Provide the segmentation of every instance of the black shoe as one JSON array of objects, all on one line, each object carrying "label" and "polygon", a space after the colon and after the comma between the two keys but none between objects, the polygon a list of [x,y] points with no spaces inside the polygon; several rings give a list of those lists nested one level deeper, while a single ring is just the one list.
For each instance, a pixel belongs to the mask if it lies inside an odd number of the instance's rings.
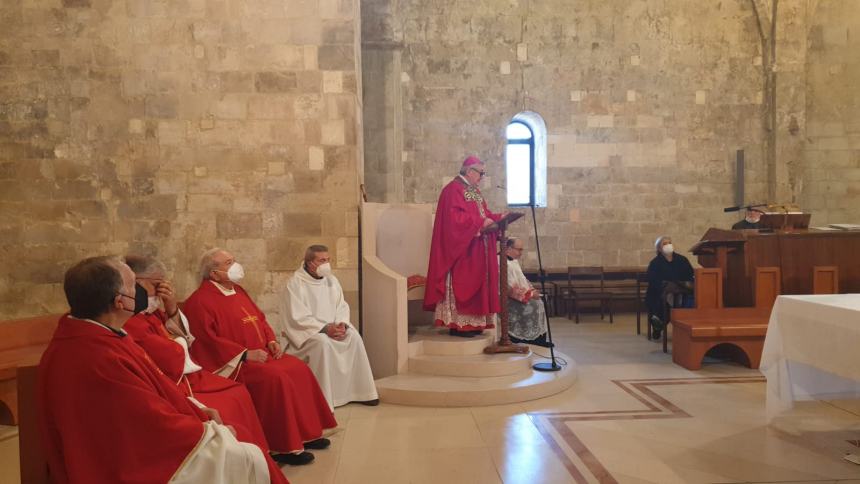
[{"label": "black shoe", "polygon": [[297,454],[271,454],[274,461],[280,464],[287,464],[293,466],[298,466],[310,464],[315,458],[313,454],[309,452],[302,452]]},{"label": "black shoe", "polygon": [[322,450],[327,448],[331,445],[331,441],[326,438],[320,438],[304,443],[304,449]]},{"label": "black shoe", "polygon": [[366,406],[378,406],[380,402],[380,401],[377,397],[377,399],[355,402]]},{"label": "black shoe", "polygon": [[475,333],[471,331],[458,331],[452,328],[450,329],[449,330],[449,335],[454,336],[467,338],[471,338],[475,337]]}]

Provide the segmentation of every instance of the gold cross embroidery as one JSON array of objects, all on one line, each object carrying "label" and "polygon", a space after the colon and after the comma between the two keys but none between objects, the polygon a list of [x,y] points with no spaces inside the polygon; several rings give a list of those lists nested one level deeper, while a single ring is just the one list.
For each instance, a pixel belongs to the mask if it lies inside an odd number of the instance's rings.
[{"label": "gold cross embroidery", "polygon": [[252,315],[243,307],[241,307],[242,311],[245,313],[246,317],[242,318],[241,322],[245,324],[252,324],[256,331],[261,342],[265,344],[265,342],[258,325],[259,317]]}]

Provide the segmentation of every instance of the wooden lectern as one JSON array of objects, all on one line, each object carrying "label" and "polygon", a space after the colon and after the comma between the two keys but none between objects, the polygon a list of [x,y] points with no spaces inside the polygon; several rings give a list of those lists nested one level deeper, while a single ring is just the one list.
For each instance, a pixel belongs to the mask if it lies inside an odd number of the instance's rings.
[{"label": "wooden lectern", "polygon": [[[725,307],[755,307],[755,277],[757,268],[776,267],[780,269],[781,294],[812,294],[814,268],[818,266],[830,266],[838,271],[837,283],[840,291],[849,293],[860,292],[860,235],[860,231],[827,231],[799,228],[795,226],[788,230],[777,229],[770,232],[751,230],[725,230],[712,227],[691,250],[703,267],[721,269],[723,277],[723,291]],[[798,217],[797,224],[808,223],[808,217]],[[791,216],[807,214],[787,214]]]},{"label": "wooden lectern", "polygon": [[523,217],[522,213],[511,212],[496,223],[491,225],[484,230],[485,232],[498,230],[499,259],[499,291],[500,303],[499,320],[500,334],[499,341],[495,344],[485,348],[484,352],[488,354],[505,353],[526,353],[530,350],[527,345],[513,344],[510,340],[508,332],[509,319],[507,303],[507,258],[504,253],[506,238],[505,233],[509,224]]}]

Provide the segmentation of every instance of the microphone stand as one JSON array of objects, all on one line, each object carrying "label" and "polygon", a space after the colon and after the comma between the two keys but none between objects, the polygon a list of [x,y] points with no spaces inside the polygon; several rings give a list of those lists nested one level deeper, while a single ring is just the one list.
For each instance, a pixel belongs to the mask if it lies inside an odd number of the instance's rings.
[{"label": "microphone stand", "polygon": [[541,300],[544,307],[547,326],[547,339],[550,344],[551,363],[537,363],[533,365],[533,369],[537,371],[549,372],[554,371],[560,371],[562,367],[557,364],[554,352],[554,346],[552,339],[550,324],[546,303],[546,299],[545,272],[543,268],[539,239],[538,234],[534,203],[531,203],[531,210],[533,221],[537,258],[538,256],[539,273],[541,288]]}]

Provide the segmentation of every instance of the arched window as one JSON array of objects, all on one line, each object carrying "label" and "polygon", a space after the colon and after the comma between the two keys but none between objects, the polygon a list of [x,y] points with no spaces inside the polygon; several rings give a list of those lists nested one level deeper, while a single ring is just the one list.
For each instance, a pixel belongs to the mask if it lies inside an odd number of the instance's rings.
[{"label": "arched window", "polygon": [[506,165],[507,201],[509,206],[527,206],[546,207],[547,195],[546,166],[546,129],[543,120],[536,112],[524,112],[516,115],[508,125],[506,129],[506,138],[507,142],[505,155]]}]

